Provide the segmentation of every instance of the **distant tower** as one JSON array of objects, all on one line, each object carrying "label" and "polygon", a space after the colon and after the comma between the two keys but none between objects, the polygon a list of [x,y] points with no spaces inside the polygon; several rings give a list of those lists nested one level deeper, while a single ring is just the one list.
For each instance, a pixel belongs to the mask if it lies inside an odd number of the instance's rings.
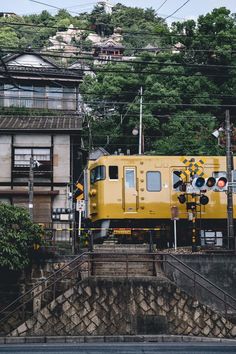
[{"label": "distant tower", "polygon": [[113,6],[111,3],[110,4],[108,0],[104,0],[102,1],[98,1],[98,5],[102,5],[104,8],[104,12],[105,10],[106,14],[112,14],[112,10]]}]

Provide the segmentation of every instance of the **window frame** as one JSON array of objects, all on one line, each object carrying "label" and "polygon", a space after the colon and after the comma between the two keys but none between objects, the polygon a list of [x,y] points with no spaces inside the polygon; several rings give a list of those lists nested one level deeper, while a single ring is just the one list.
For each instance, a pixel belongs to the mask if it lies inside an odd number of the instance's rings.
[{"label": "window frame", "polygon": [[[162,180],[161,171],[147,171],[146,174],[146,189],[147,191],[152,193],[153,192],[161,192],[162,188]],[[152,190],[151,191],[149,186],[148,188],[148,176],[151,172],[152,173],[158,174],[159,178],[159,189]]]}]

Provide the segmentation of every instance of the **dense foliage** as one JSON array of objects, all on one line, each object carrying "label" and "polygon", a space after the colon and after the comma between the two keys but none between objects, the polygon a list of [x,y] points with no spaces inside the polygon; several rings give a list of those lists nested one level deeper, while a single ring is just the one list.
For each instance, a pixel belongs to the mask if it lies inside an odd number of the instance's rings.
[{"label": "dense foliage", "polygon": [[[93,31],[102,36],[109,37],[115,30],[123,36],[122,44],[125,48],[125,55],[131,55],[137,59],[131,61],[113,62],[97,66],[91,63],[93,59],[86,62],[95,72],[95,76],[86,76],[81,88],[86,110],[86,123],[83,134],[86,148],[102,146],[112,153],[120,148],[124,151],[130,149],[132,154],[138,152],[138,139],[132,135],[133,128],[139,124],[140,104],[140,91],[141,85],[143,90],[143,119],[145,152],[151,154],[224,154],[224,149],[219,148],[211,133],[223,123],[226,107],[235,105],[236,99],[236,62],[235,53],[236,31],[236,17],[223,7],[214,10],[210,13],[193,20],[173,23],[170,28],[152,9],[133,8],[118,4],[113,9],[112,15],[106,14],[102,6],[96,6],[92,12],[73,16],[65,10],[61,10],[54,16],[45,10],[40,14],[0,20],[5,23],[0,28],[0,48],[18,47],[25,48],[29,45],[36,49],[47,45],[49,37],[55,34],[58,29],[64,30],[71,24],[84,31],[80,41],[75,40],[73,44],[85,50],[91,50],[91,45],[86,36]],[[159,48],[158,54],[145,51],[147,44]],[[183,46],[177,51],[172,49],[178,42]],[[231,107],[232,123],[235,118],[235,108]],[[40,25],[37,32],[33,25]],[[12,27],[11,22],[16,23]]]},{"label": "dense foliage", "polygon": [[0,203],[0,213],[1,217],[0,222],[0,266],[12,270],[18,270],[22,269],[29,264],[34,244],[42,245],[42,231],[40,226],[31,222],[28,211],[26,209],[15,206]]}]

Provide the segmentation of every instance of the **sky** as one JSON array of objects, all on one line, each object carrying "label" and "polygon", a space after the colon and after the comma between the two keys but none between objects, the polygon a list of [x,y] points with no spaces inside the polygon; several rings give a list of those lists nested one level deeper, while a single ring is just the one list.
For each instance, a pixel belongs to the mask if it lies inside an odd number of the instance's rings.
[{"label": "sky", "polygon": [[[192,18],[195,19],[200,15],[205,14],[212,11],[213,8],[224,6],[236,14],[236,0],[190,0],[187,4],[172,17],[167,22],[172,22],[178,20],[188,19]],[[14,12],[20,15],[26,14],[39,13],[44,10],[47,10],[53,14],[57,13],[57,10],[45,5],[33,2],[29,0],[0,0],[0,12]],[[139,0],[119,0],[116,2],[113,0],[110,2],[114,4],[118,2],[126,6],[150,8],[151,7],[156,10],[164,3],[158,12],[162,17],[166,17],[172,13],[187,0],[145,0],[147,1]],[[76,13],[85,12],[90,12],[97,2],[96,0],[48,0],[38,0],[39,2],[60,8],[66,8],[72,15],[76,15]]]}]

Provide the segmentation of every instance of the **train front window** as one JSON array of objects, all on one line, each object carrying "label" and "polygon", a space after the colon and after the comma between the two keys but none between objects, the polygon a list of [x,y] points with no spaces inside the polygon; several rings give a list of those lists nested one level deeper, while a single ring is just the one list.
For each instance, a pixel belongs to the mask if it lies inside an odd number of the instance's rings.
[{"label": "train front window", "polygon": [[125,171],[125,184],[126,188],[135,188],[135,169],[133,168],[126,168]]},{"label": "train front window", "polygon": [[105,178],[105,166],[99,166],[95,167],[95,168],[91,170],[90,179],[90,183],[92,184],[100,180],[104,180]]},{"label": "train front window", "polygon": [[112,180],[118,180],[118,166],[109,166],[109,179]]},{"label": "train front window", "polygon": [[153,192],[157,192],[161,191],[161,173],[158,171],[148,171],[146,175],[147,187],[147,191]]}]

